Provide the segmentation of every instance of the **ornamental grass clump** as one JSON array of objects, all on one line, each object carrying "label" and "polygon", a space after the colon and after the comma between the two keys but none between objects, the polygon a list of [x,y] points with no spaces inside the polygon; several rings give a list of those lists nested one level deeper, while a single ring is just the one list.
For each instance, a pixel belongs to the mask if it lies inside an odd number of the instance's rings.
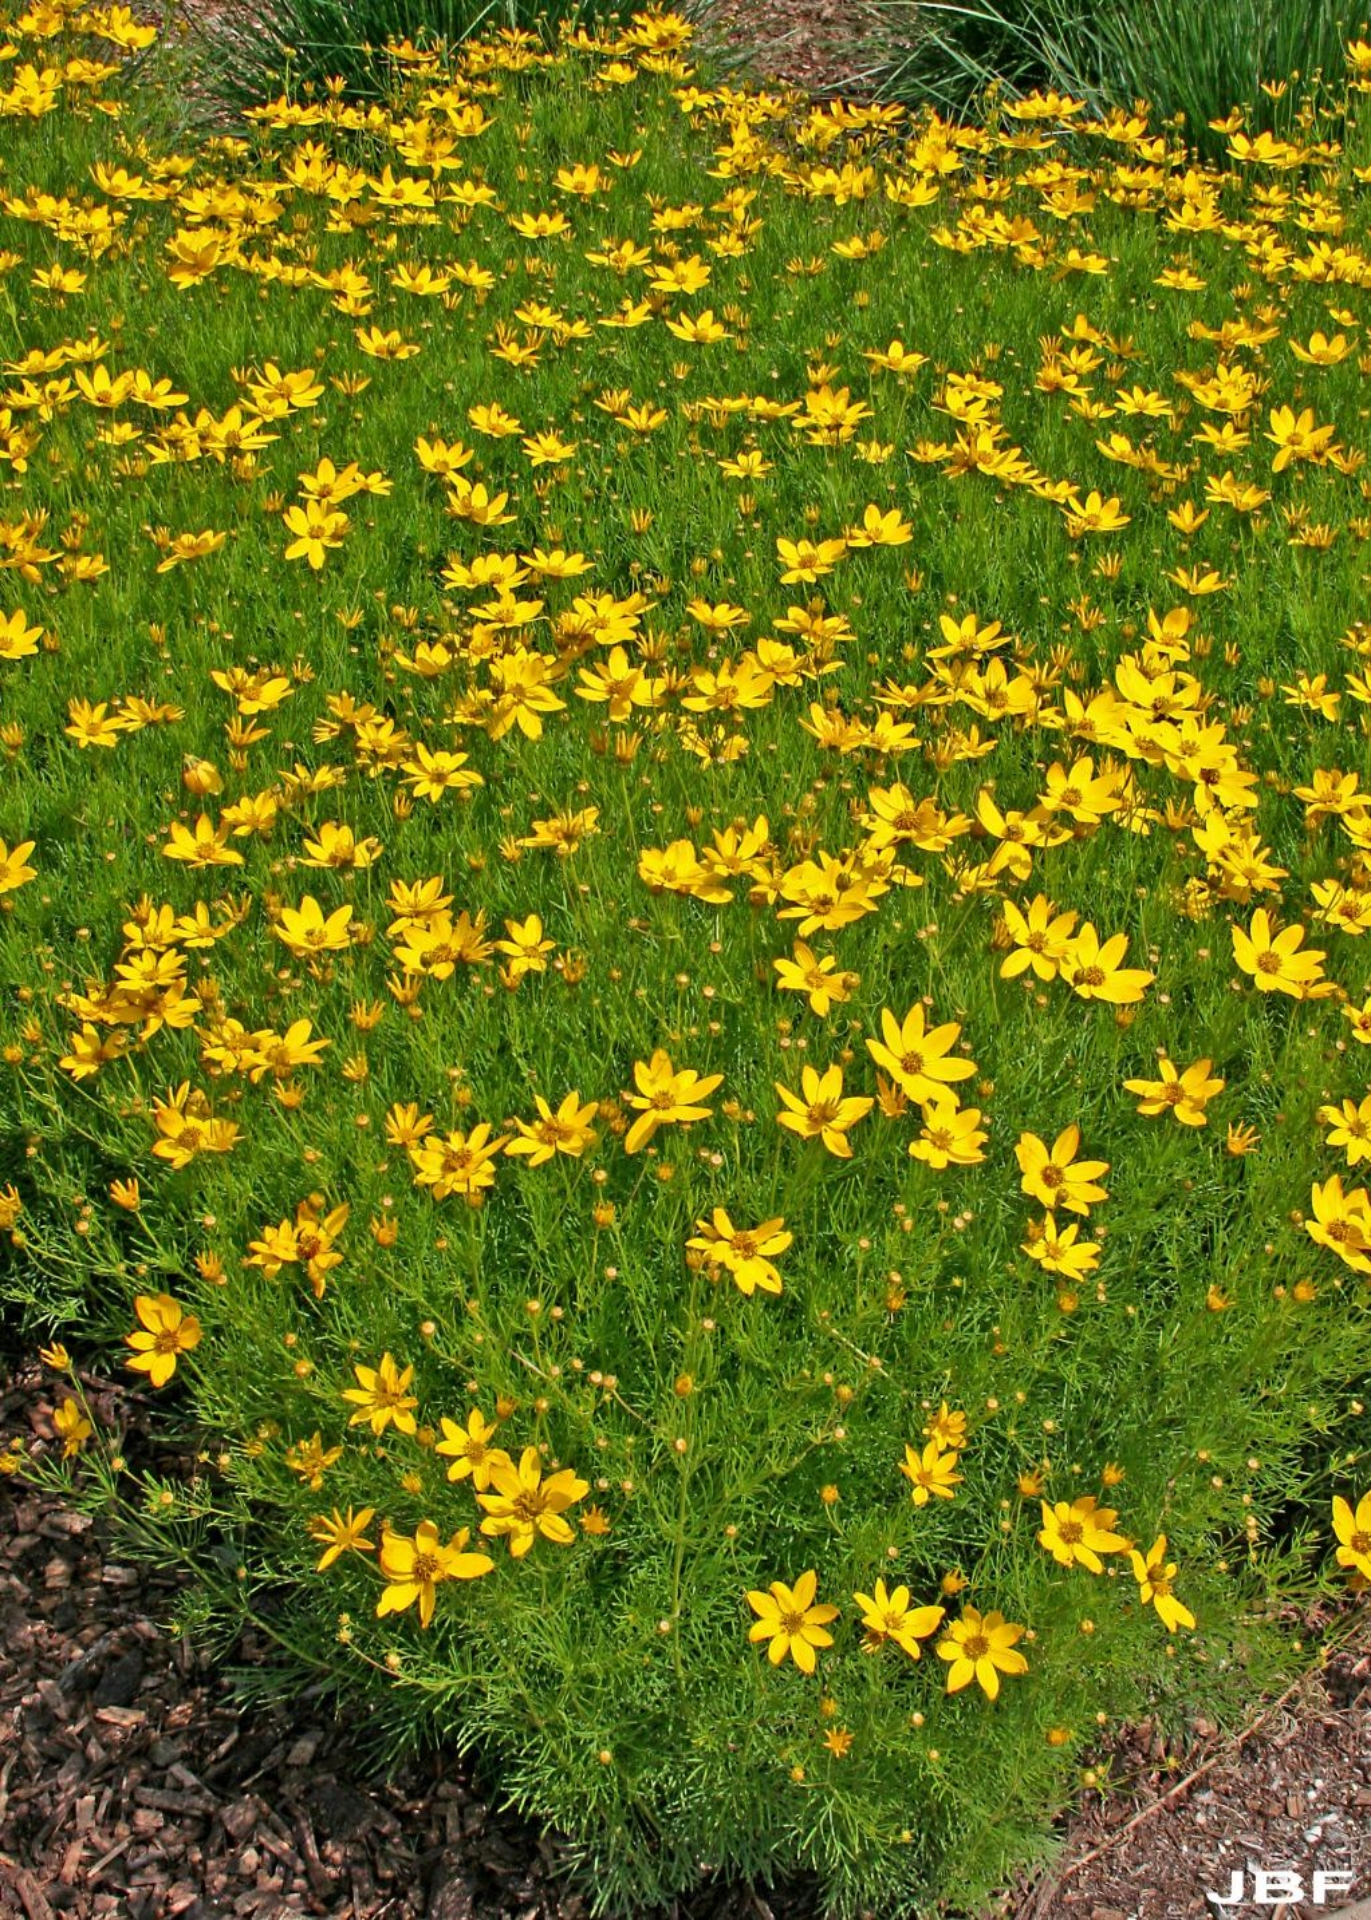
[{"label": "ornamental grass clump", "polygon": [[[220,1645],[248,1618],[279,1651],[262,1684],[364,1698],[378,1743],[477,1748],[508,1799],[567,1834],[597,1912],[634,1913],[714,1872],[817,1872],[834,1914],[972,1906],[1032,1854],[1121,1716],[1233,1716],[1309,1656],[1288,1621],[1371,1580],[1365,1365],[1371,1256],[1371,852],[1367,421],[1371,46],[1353,38],[1333,119],[1315,101],[1288,139],[1232,131],[1210,167],[1144,108],[1028,98],[978,124],[711,85],[671,13],[543,46],[518,31],[394,58],[385,100],[286,91],[219,138],[180,144],[119,75],[149,34],[123,10],[53,2],[8,24],[0,272],[10,330],[0,377],[0,1285],[16,1330],[45,1341],[54,1439],[0,1450],[4,1469],[118,1512],[132,1549],[194,1575],[180,1622]],[[118,1368],[196,1465],[179,1483],[143,1474],[81,1384]]]}]

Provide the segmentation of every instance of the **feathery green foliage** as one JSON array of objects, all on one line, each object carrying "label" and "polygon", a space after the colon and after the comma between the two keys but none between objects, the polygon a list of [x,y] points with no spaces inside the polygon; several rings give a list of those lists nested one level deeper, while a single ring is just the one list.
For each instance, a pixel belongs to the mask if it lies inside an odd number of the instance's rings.
[{"label": "feathery green foliage", "polygon": [[1349,48],[1349,92],[1273,145],[1234,132],[1217,171],[1126,104],[1101,122],[1039,97],[975,126],[708,85],[673,15],[549,47],[507,32],[447,52],[397,49],[384,101],[300,91],[179,149],[114,81],[143,34],[118,8],[13,24],[0,229],[0,1288],[15,1325],[137,1379],[204,1456],[185,1487],[131,1474],[51,1347],[60,1445],[3,1464],[135,1513],[141,1550],[197,1572],[184,1623],[223,1640],[249,1615],[279,1639],[284,1675],[371,1699],[387,1751],[428,1738],[477,1749],[512,1800],[571,1835],[600,1910],[631,1914],[719,1870],[818,1872],[835,1915],[976,1903],[1044,1839],[1100,1729],[1129,1713],[1233,1715],[1295,1659],[1281,1612],[1371,1572],[1366,1484],[1371,1014],[1366,455],[1367,47]]}]

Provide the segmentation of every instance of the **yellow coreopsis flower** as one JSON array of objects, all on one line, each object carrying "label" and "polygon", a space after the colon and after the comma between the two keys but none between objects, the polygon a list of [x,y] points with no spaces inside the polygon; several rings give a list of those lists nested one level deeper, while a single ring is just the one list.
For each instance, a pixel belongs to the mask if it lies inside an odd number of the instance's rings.
[{"label": "yellow coreopsis flower", "polygon": [[204,867],[243,864],[243,855],[228,846],[232,823],[224,819],[216,824],[206,813],[200,813],[193,831],[180,822],[172,822],[168,839],[161,851],[164,858],[193,867]]},{"label": "yellow coreopsis flower", "polygon": [[1078,917],[1074,910],[1059,911],[1043,894],[1037,894],[1025,915],[1013,901],[1005,900],[1001,909],[1006,927],[1014,944],[999,970],[1001,978],[1015,978],[1031,968],[1040,981],[1049,982],[1056,978],[1060,967],[1071,957],[1073,931]]},{"label": "yellow coreopsis flower", "polygon": [[355,338],[360,349],[371,358],[401,361],[417,355],[420,351],[418,343],[406,342],[397,329],[384,330],[374,326],[367,329],[355,329]]},{"label": "yellow coreopsis flower", "polygon": [[1020,1675],[1028,1671],[1027,1659],[1014,1648],[1026,1630],[1023,1626],[1007,1622],[999,1611],[984,1614],[969,1605],[964,1607],[961,1618],[950,1625],[948,1638],[936,1647],[937,1655],[950,1663],[947,1678],[947,1692],[951,1694],[967,1686],[974,1680],[992,1701],[998,1696],[1001,1674]]},{"label": "yellow coreopsis flower", "polygon": [[1325,953],[1321,950],[1302,949],[1306,931],[1302,925],[1292,925],[1275,934],[1270,913],[1260,908],[1253,913],[1248,931],[1236,925],[1231,929],[1234,958],[1238,966],[1251,977],[1260,992],[1280,991],[1298,999],[1308,998],[1322,980]]},{"label": "yellow coreopsis flower", "polygon": [[798,1095],[778,1081],[773,1084],[787,1110],[777,1114],[777,1123],[805,1140],[819,1139],[830,1153],[842,1158],[852,1158],[852,1150],[847,1138],[848,1131],[870,1112],[875,1099],[865,1096],[843,1096],[843,1070],[838,1064],[832,1064],[821,1074],[809,1064],[802,1069],[802,1094]]},{"label": "yellow coreopsis flower", "polygon": [[534,1095],[540,1117],[531,1123],[516,1119],[517,1137],[507,1141],[504,1151],[509,1156],[528,1155],[529,1167],[539,1167],[554,1159],[557,1153],[579,1158],[597,1137],[590,1124],[598,1112],[598,1102],[581,1103],[579,1093],[574,1090],[565,1096],[555,1113],[544,1098]]},{"label": "yellow coreopsis flower", "polygon": [[97,747],[109,749],[116,746],[121,732],[126,730],[126,721],[119,715],[110,715],[107,702],[92,703],[80,698],[72,698],[68,703],[70,724],[63,730],[83,749]]},{"label": "yellow coreopsis flower", "polygon": [[447,790],[463,790],[484,784],[483,776],[466,766],[468,755],[443,749],[433,750],[419,742],[414,749],[414,757],[401,762],[401,770],[407,777],[407,783],[415,796],[436,804]]},{"label": "yellow coreopsis flower", "polygon": [[126,1336],[126,1344],[133,1349],[133,1357],[126,1364],[130,1369],[146,1373],[153,1387],[160,1388],[170,1380],[175,1371],[180,1354],[193,1350],[201,1341],[202,1329],[197,1317],[186,1313],[180,1303],[167,1294],[136,1296],[133,1305],[142,1328]]},{"label": "yellow coreopsis flower", "polygon": [[36,877],[36,870],[26,864],[28,856],[34,851],[35,842],[31,840],[18,843],[11,849],[0,839],[0,895],[16,890]]},{"label": "yellow coreopsis flower", "polygon": [[23,610],[16,610],[8,615],[0,614],[0,660],[13,662],[35,655],[45,630],[41,625],[28,626]]},{"label": "yellow coreopsis flower", "polygon": [[978,1071],[974,1061],[950,1054],[962,1030],[959,1024],[949,1022],[929,1030],[926,1026],[924,1008],[921,1002],[913,1007],[902,1023],[887,1009],[881,1010],[882,1043],[866,1040],[867,1049],[877,1064],[885,1068],[910,1099],[921,1103],[947,1097],[947,1084],[971,1077]]},{"label": "yellow coreopsis flower", "polygon": [[984,1163],[986,1157],[982,1149],[989,1135],[981,1128],[982,1112],[978,1108],[960,1108],[954,1095],[948,1092],[922,1102],[923,1122],[919,1137],[909,1144],[909,1157],[922,1161],[939,1172],[950,1166],[972,1166]]},{"label": "yellow coreopsis flower", "polygon": [[725,1208],[715,1207],[710,1218],[696,1220],[696,1236],[686,1242],[688,1248],[705,1254],[708,1260],[726,1270],[744,1295],[750,1296],[756,1288],[777,1295],[783,1291],[781,1277],[771,1260],[793,1245],[793,1234],[785,1230],[783,1217],[773,1217],[750,1229],[737,1229]]},{"label": "yellow coreopsis flower", "polygon": [[530,1446],[523,1450],[518,1466],[493,1461],[490,1478],[494,1491],[476,1495],[486,1516],[481,1523],[481,1533],[490,1537],[506,1537],[512,1558],[526,1555],[539,1535],[560,1545],[574,1544],[575,1533],[563,1516],[567,1508],[584,1497],[590,1486],[570,1469],[560,1469],[544,1480],[538,1447]]},{"label": "yellow coreopsis flower", "polygon": [[1124,1082],[1126,1089],[1140,1096],[1137,1111],[1145,1117],[1155,1117],[1170,1111],[1181,1125],[1197,1127],[1207,1124],[1206,1105],[1227,1085],[1223,1079],[1209,1076],[1213,1060],[1202,1059],[1179,1073],[1169,1058],[1162,1054],[1158,1062],[1161,1080],[1129,1079]]},{"label": "yellow coreopsis flower", "polygon": [[365,1536],[365,1530],[375,1512],[375,1508],[365,1507],[357,1514],[350,1504],[344,1516],[335,1506],[331,1516],[319,1515],[312,1518],[309,1525],[310,1536],[318,1543],[326,1549],[316,1564],[316,1571],[324,1571],[346,1551],[375,1552],[375,1544]]},{"label": "yellow coreopsis flower", "polygon": [[1101,943],[1093,924],[1086,922],[1071,940],[1068,953],[1060,964],[1061,977],[1081,998],[1119,1005],[1139,1002],[1156,976],[1148,970],[1123,968],[1129,937],[1122,932]]},{"label": "yellow coreopsis flower", "polygon": [[545,972],[547,967],[546,955],[554,951],[555,943],[544,937],[543,921],[539,915],[531,914],[522,922],[508,918],[505,923],[508,939],[493,942],[494,950],[509,957],[510,964],[507,971],[515,982],[531,972]]},{"label": "yellow coreopsis flower", "polygon": [[360,870],[372,865],[384,850],[375,835],[358,839],[352,827],[336,821],[324,821],[313,836],[306,839],[299,863],[308,867],[346,871]]},{"label": "yellow coreopsis flower", "polygon": [[327,551],[339,549],[352,524],[348,515],[313,498],[307,498],[303,506],[290,506],[282,515],[287,530],[295,536],[285,549],[284,556],[287,560],[305,558],[312,569],[318,571],[323,567]]},{"label": "yellow coreopsis flower", "polygon": [[932,1497],[954,1499],[954,1488],[964,1477],[956,1472],[959,1455],[956,1450],[944,1451],[938,1438],[931,1438],[921,1452],[907,1444],[900,1471],[911,1483],[911,1499],[916,1506],[925,1506]]},{"label": "yellow coreopsis flower", "polygon": [[647,1062],[635,1061],[633,1071],[638,1093],[627,1096],[629,1105],[639,1110],[639,1117],[631,1126],[624,1140],[625,1151],[630,1154],[639,1151],[663,1124],[692,1124],[711,1115],[713,1109],[697,1104],[723,1082],[723,1074],[701,1076],[690,1069],[675,1070],[666,1051],[658,1047]]},{"label": "yellow coreopsis flower", "polygon": [[1319,1107],[1317,1115],[1318,1122],[1332,1129],[1325,1137],[1328,1147],[1344,1148],[1349,1166],[1355,1166],[1364,1160],[1371,1160],[1371,1093],[1358,1104],[1345,1098],[1340,1107],[1330,1104]]},{"label": "yellow coreopsis flower", "polygon": [[92,1423],[75,1400],[68,1398],[58,1404],[53,1413],[53,1425],[63,1443],[62,1456],[64,1460],[76,1457],[94,1432]]},{"label": "yellow coreopsis flower", "polygon": [[1094,1240],[1079,1240],[1080,1226],[1074,1222],[1058,1228],[1054,1213],[1048,1212],[1041,1222],[1029,1223],[1028,1236],[1021,1249],[1047,1272],[1078,1282],[1088,1276],[1098,1266],[1101,1249]]},{"label": "yellow coreopsis flower", "polygon": [[413,1377],[413,1367],[398,1368],[390,1353],[386,1351],[375,1369],[355,1364],[354,1371],[359,1385],[343,1391],[342,1398],[355,1404],[358,1410],[350,1416],[349,1426],[369,1424],[375,1438],[379,1438],[392,1422],[399,1433],[414,1435],[417,1425],[413,1410],[418,1404],[418,1399],[407,1391]]},{"label": "yellow coreopsis flower", "polygon": [[351,943],[349,929],[354,908],[348,903],[325,915],[318,901],[311,895],[305,895],[298,908],[283,908],[273,931],[292,953],[302,958],[323,952],[346,950]]},{"label": "yellow coreopsis flower", "polygon": [[883,512],[877,505],[868,505],[864,511],[862,524],[845,529],[844,539],[849,547],[895,546],[912,542],[914,531],[912,524],[903,518],[898,509],[893,508]]},{"label": "yellow coreopsis flower", "polygon": [[1336,1553],[1336,1563],[1371,1582],[1371,1491],[1360,1498],[1355,1511],[1345,1498],[1335,1495],[1332,1505],[1334,1532],[1339,1543]]},{"label": "yellow coreopsis flower", "polygon": [[483,1121],[466,1133],[456,1129],[442,1138],[432,1135],[407,1150],[414,1170],[414,1184],[428,1189],[436,1202],[457,1195],[464,1197],[472,1207],[480,1207],[486,1190],[493,1186],[496,1177],[494,1161],[511,1137],[506,1134],[493,1138],[491,1126]]},{"label": "yellow coreopsis flower", "polygon": [[1091,1205],[1107,1199],[1107,1191],[1095,1184],[1099,1176],[1109,1171],[1109,1163],[1076,1160],[1081,1138],[1079,1127],[1072,1123],[1058,1135],[1050,1151],[1040,1136],[1027,1132],[1022,1133],[1015,1149],[1022,1176],[1022,1190],[1051,1211],[1060,1205],[1085,1216]]},{"label": "yellow coreopsis flower", "polygon": [[779,957],[772,962],[782,990],[807,993],[810,1009],[819,1017],[824,1019],[834,1004],[846,1004],[850,998],[850,989],[858,982],[858,976],[840,969],[834,955],[817,955],[804,941],[796,941],[792,957]]},{"label": "yellow coreopsis flower", "polygon": [[1371,1197],[1363,1186],[1345,1194],[1340,1176],[1335,1175],[1321,1185],[1315,1181],[1311,1187],[1311,1202],[1315,1218],[1304,1222],[1306,1233],[1319,1244],[1328,1247],[1356,1272],[1371,1275]]},{"label": "yellow coreopsis flower", "polygon": [[421,1626],[431,1625],[435,1606],[435,1586],[447,1579],[470,1580],[492,1572],[495,1563],[487,1554],[465,1551],[470,1529],[460,1528],[444,1545],[433,1522],[421,1521],[412,1539],[384,1530],[378,1563],[387,1583],[375,1608],[378,1618],[404,1610],[417,1601]]},{"label": "yellow coreopsis flower", "polygon": [[1067,1567],[1079,1564],[1098,1574],[1104,1570],[1100,1554],[1127,1551],[1130,1542],[1112,1530],[1117,1514],[1111,1509],[1098,1506],[1094,1496],[1088,1495],[1071,1502],[1041,1503],[1043,1526],[1038,1535],[1038,1541],[1060,1565]]},{"label": "yellow coreopsis flower", "polygon": [[833,1645],[833,1637],[827,1630],[828,1623],[837,1618],[840,1610],[829,1603],[816,1603],[817,1576],[811,1569],[802,1574],[792,1588],[782,1581],[773,1581],[768,1591],[750,1590],[746,1596],[749,1605],[758,1616],[748,1632],[751,1643],[768,1642],[767,1654],[771,1664],[778,1667],[789,1655],[802,1672],[813,1675],[816,1665],[816,1650]]},{"label": "yellow coreopsis flower", "polygon": [[1131,1551],[1130,1558],[1143,1605],[1152,1604],[1169,1631],[1174,1633],[1179,1625],[1192,1629],[1196,1623],[1195,1617],[1174,1595],[1171,1586],[1178,1567],[1166,1560],[1167,1538],[1161,1534],[1146,1556],[1135,1549]]},{"label": "yellow coreopsis flower", "polygon": [[811,583],[832,572],[847,552],[848,542],[841,536],[816,543],[806,539],[792,541],[778,537],[775,542],[778,560],[782,568],[780,577],[782,584]]},{"label": "yellow coreopsis flower", "polygon": [[854,1591],[853,1600],[862,1610],[862,1621],[867,1637],[863,1651],[874,1651],[887,1641],[897,1646],[914,1661],[921,1658],[920,1640],[931,1637],[945,1617],[945,1607],[939,1606],[910,1607],[910,1588],[901,1584],[890,1594],[883,1579],[877,1579],[872,1595]]},{"label": "yellow coreopsis flower", "polygon": [[500,1422],[487,1422],[478,1409],[473,1409],[465,1427],[444,1416],[440,1422],[443,1437],[436,1443],[435,1452],[452,1460],[446,1476],[454,1482],[470,1477],[477,1493],[490,1488],[492,1474],[496,1466],[510,1467],[512,1462],[506,1450],[491,1445],[491,1439]]}]

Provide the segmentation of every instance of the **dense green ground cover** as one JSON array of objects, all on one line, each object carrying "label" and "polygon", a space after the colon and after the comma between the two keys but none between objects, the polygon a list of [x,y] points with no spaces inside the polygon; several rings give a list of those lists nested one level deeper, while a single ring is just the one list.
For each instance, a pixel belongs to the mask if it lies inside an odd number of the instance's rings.
[{"label": "dense green ground cover", "polygon": [[[1096,1730],[1128,1712],[1233,1711],[1291,1658],[1277,1611],[1371,1575],[1363,1384],[1371,1260],[1367,795],[1366,160],[1355,92],[1281,141],[1229,129],[1224,170],[1203,171],[1138,112],[1093,121],[1070,100],[1033,100],[980,128],[707,86],[670,15],[548,53],[512,34],[440,60],[401,48],[387,105],[286,98],[229,136],[177,152],[115,69],[141,36],[123,12],[42,6],[12,23],[4,67],[0,407],[0,938],[4,1289],[19,1324],[89,1359],[125,1360],[205,1449],[194,1487],[140,1485],[92,1421],[62,1346],[64,1473],[121,1493],[153,1550],[191,1561],[216,1619],[252,1609],[302,1670],[375,1695],[381,1729],[478,1744],[519,1802],[577,1837],[602,1902],[624,1909],[690,1884],[702,1861],[755,1871],[814,1866],[839,1910],[980,1896],[1040,1839]],[[9,1449],[7,1466],[51,1481],[59,1466]]]}]

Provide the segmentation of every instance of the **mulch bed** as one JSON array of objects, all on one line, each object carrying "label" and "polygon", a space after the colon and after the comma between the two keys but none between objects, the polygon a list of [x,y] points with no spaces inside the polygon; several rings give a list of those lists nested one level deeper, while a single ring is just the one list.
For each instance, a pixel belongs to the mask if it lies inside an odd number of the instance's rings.
[{"label": "mulch bed", "polygon": [[709,0],[692,9],[697,28],[696,49],[737,64],[737,77],[764,84],[800,87],[821,99],[843,96],[862,99],[870,94],[875,76],[908,49],[914,5],[896,8],[887,0]]},{"label": "mulch bed", "polygon": [[[173,1576],[123,1560],[107,1525],[48,1500],[14,1479],[0,1479],[0,1915],[5,1919],[223,1920],[324,1914],[342,1920],[586,1920],[590,1902],[563,1877],[557,1839],[494,1807],[466,1764],[437,1753],[378,1778],[359,1755],[358,1726],[306,1691],[288,1706],[241,1708],[224,1673],[166,1627],[179,1593]],[[996,1920],[1171,1920],[1215,1914],[1204,1890],[1227,1894],[1234,1868],[1351,1869],[1359,1892],[1371,1890],[1371,1630],[1363,1617],[1361,1638],[1255,1718],[1247,1738],[1225,1741],[1200,1721],[1181,1753],[1169,1752],[1149,1725],[1129,1728],[1091,1762],[1112,1780],[1064,1824],[1063,1851],[1053,1871],[1008,1890],[992,1909]],[[772,1891],[710,1883],[658,1920],[816,1920],[815,1888],[793,1883]],[[24,1366],[0,1399],[0,1436],[24,1433],[32,1449],[52,1445],[53,1376]],[[125,1452],[169,1475],[187,1464],[150,1455],[146,1408],[116,1384],[91,1383],[99,1418],[125,1432]],[[233,1651],[233,1667],[263,1666],[270,1650],[248,1634]],[[1265,1909],[1290,1920],[1315,1908]]]}]

